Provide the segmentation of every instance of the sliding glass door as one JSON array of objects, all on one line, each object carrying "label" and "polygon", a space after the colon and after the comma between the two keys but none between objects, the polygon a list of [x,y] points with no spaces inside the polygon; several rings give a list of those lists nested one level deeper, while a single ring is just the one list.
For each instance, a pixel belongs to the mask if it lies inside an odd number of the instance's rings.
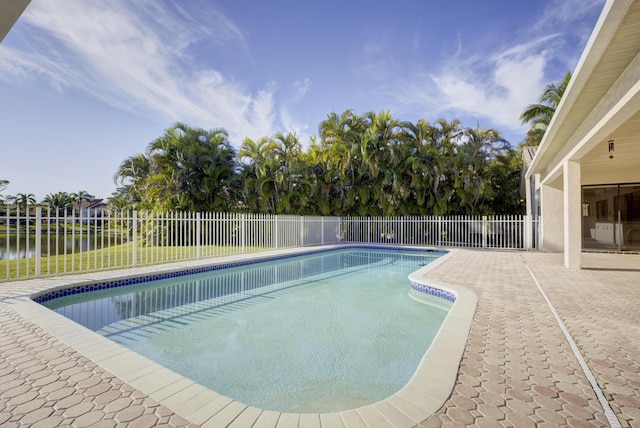
[{"label": "sliding glass door", "polygon": [[582,249],[587,250],[616,251],[640,251],[640,183],[636,184],[625,184],[586,186],[582,186]]}]

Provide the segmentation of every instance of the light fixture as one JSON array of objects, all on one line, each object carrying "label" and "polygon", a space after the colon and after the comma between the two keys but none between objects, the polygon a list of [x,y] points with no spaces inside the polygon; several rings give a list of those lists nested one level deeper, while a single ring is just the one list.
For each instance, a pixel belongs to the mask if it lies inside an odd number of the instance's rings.
[{"label": "light fixture", "polygon": [[615,149],[614,146],[614,140],[609,140],[608,143],[609,159],[613,159],[614,158],[613,153]]}]

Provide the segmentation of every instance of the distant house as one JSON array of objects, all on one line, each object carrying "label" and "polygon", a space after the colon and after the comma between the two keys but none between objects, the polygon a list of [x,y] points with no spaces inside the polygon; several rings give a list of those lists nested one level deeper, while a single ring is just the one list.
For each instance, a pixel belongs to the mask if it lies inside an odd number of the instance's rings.
[{"label": "distant house", "polygon": [[92,218],[102,218],[107,212],[108,206],[102,199],[96,198],[90,201],[85,201],[81,203],[79,216],[83,219],[82,222],[86,225]]},{"label": "distant house", "polygon": [[619,253],[640,251],[640,0],[608,0],[580,59],[562,99],[526,173],[526,186],[530,186],[526,193],[528,213],[533,215],[539,209],[540,227],[539,243],[542,250],[564,252],[564,266],[574,269],[581,268],[583,251],[599,251]]}]

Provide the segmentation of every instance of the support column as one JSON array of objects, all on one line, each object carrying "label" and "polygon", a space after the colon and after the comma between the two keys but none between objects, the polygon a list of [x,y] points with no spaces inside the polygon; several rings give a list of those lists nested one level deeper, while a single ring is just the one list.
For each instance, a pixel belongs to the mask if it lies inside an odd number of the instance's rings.
[{"label": "support column", "polygon": [[579,162],[567,160],[563,165],[564,211],[564,264],[567,269],[581,269],[581,264],[582,231],[581,222],[581,171]]},{"label": "support column", "polygon": [[543,183],[541,186],[541,192],[540,205],[541,209],[540,224],[540,246],[543,251],[558,252],[563,251],[563,237],[564,233],[563,224],[563,193],[556,182],[552,184]]}]

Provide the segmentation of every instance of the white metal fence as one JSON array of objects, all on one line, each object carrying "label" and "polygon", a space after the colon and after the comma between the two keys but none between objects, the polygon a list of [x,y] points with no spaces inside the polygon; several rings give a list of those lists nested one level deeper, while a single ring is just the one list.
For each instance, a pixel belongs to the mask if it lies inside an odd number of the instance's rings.
[{"label": "white metal fence", "polygon": [[28,214],[7,213],[0,216],[0,281],[130,267],[254,252],[283,248],[289,248],[345,242],[351,243],[399,244],[450,247],[471,247],[525,249],[533,247],[530,241],[532,223],[525,216],[481,217],[415,217],[355,218],[227,213],[157,213],[84,211],[59,214],[39,208]]},{"label": "white metal fence", "polygon": [[428,216],[426,217],[401,217],[343,218],[341,222],[342,232],[344,242],[371,243],[392,243],[410,245],[454,247],[467,247],[513,249],[526,249],[532,247],[528,231],[532,229],[526,216],[456,216],[442,217]]}]

